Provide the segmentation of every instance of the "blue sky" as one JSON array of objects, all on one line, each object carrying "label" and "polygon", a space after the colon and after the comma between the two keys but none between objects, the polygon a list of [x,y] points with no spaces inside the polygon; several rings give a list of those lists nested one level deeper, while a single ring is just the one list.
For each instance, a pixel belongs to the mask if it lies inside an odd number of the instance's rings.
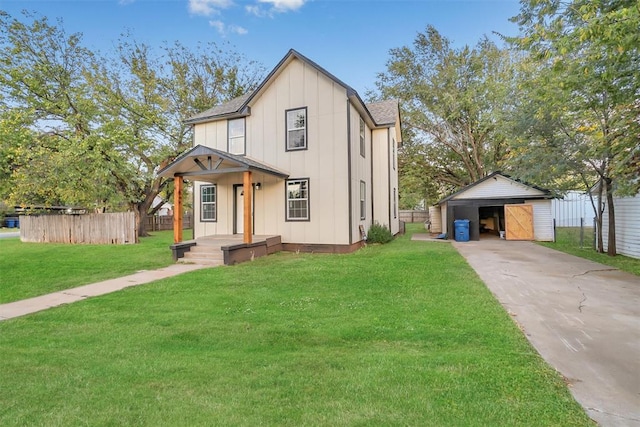
[{"label": "blue sky", "polygon": [[513,0],[223,0],[0,0],[0,9],[18,18],[22,9],[34,11],[51,19],[61,18],[67,33],[80,32],[89,47],[106,52],[113,48],[122,32],[129,31],[138,40],[154,46],[177,40],[186,45],[199,41],[225,43],[248,58],[260,62],[270,71],[290,48],[294,48],[354,88],[363,96],[367,89],[374,89],[377,72],[384,72],[390,49],[412,44],[418,32],[423,32],[427,25],[432,25],[457,45],[475,45],[484,34],[497,41],[492,31],[515,36],[518,27],[508,20],[519,11],[519,2]]}]

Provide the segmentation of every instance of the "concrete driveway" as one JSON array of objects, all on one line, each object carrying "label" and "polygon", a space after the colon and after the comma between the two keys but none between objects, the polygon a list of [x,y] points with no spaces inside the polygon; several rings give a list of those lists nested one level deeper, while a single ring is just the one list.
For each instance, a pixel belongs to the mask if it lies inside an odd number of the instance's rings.
[{"label": "concrete driveway", "polygon": [[546,248],[531,242],[515,242],[495,239],[471,242],[455,242],[454,246],[462,254],[495,296],[521,327],[529,340],[545,360],[566,378],[573,396],[585,409],[590,417],[603,426],[640,426],[640,278],[606,266]]},{"label": "concrete driveway", "polygon": [[20,237],[20,235],[19,231],[15,232],[0,232],[0,239],[3,238],[9,238]]}]

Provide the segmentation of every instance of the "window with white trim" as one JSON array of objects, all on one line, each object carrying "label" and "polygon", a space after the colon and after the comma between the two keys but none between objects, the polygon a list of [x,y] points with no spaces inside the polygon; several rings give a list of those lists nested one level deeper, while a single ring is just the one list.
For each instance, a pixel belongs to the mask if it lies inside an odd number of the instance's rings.
[{"label": "window with white trim", "polygon": [[217,219],[217,189],[216,185],[202,185],[200,188],[201,221],[211,221],[215,222]]},{"label": "window with white trim", "polygon": [[286,214],[286,220],[291,221],[307,221],[310,219],[309,214],[309,179],[292,179],[286,181],[286,197],[287,201]]},{"label": "window with white trim", "polygon": [[392,162],[393,168],[395,171],[396,167],[396,145],[395,138],[393,138],[392,141]]},{"label": "window with white trim", "polygon": [[287,133],[286,138],[286,151],[307,149],[307,128],[306,123],[307,109],[305,106],[304,108],[294,109],[286,111],[286,129]]},{"label": "window with white trim", "polygon": [[359,131],[360,139],[360,153],[362,157],[365,157],[366,150],[365,139],[365,124],[364,120],[360,117]]},{"label": "window with white trim", "polygon": [[245,118],[241,118],[235,119],[228,120],[228,152],[232,154],[241,155],[245,155]]},{"label": "window with white trim", "polygon": [[360,219],[362,220],[366,219],[366,184],[364,181],[360,181]]}]

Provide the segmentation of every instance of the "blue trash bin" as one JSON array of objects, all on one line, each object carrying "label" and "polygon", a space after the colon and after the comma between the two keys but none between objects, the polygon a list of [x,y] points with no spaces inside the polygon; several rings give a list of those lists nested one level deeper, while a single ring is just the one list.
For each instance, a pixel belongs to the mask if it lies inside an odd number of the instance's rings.
[{"label": "blue trash bin", "polygon": [[7,227],[10,228],[14,228],[15,226],[15,219],[11,218],[7,218],[6,221]]},{"label": "blue trash bin", "polygon": [[470,239],[470,234],[469,230],[470,226],[470,220],[466,219],[459,220],[454,220],[454,232],[455,240],[459,242],[468,242]]}]

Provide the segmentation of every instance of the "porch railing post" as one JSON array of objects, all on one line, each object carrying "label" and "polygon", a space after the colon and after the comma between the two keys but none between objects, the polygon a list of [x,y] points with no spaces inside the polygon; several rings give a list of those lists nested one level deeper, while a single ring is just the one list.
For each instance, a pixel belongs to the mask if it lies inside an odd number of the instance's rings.
[{"label": "porch railing post", "polygon": [[183,199],[182,195],[183,191],[183,178],[180,176],[174,176],[174,210],[173,223],[174,239],[174,243],[178,243],[182,242],[183,238],[183,229],[182,225],[183,217]]},{"label": "porch railing post", "polygon": [[252,219],[251,215],[252,209],[252,175],[251,171],[245,171],[243,179],[244,199],[244,213],[243,217],[244,221],[244,232],[243,239],[244,243],[248,244],[252,244],[252,236],[253,232],[252,227]]}]

